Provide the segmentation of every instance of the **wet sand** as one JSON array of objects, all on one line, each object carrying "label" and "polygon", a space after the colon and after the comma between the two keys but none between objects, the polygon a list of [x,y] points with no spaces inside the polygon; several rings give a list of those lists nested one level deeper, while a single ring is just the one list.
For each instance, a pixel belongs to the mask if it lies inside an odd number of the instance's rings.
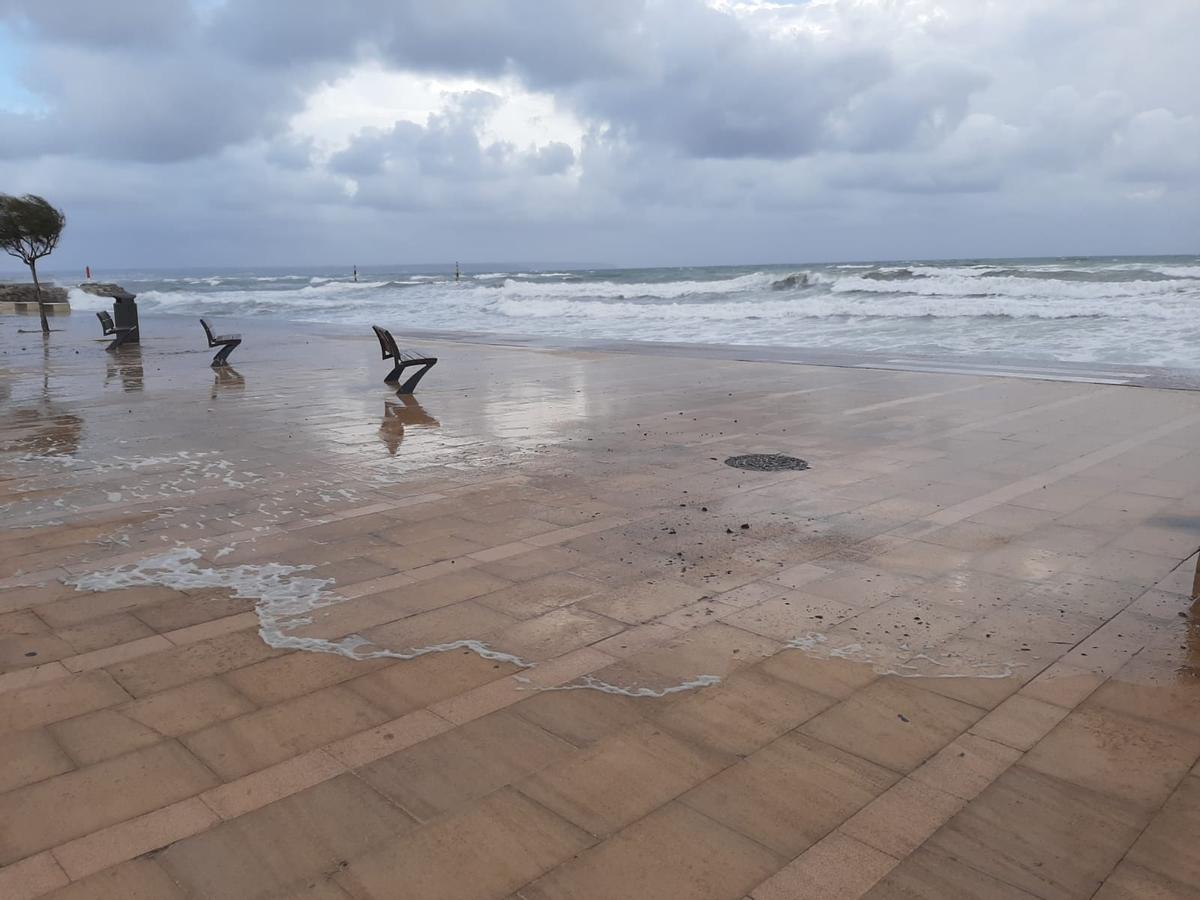
[{"label": "wet sand", "polygon": [[[425,338],[413,343],[441,358],[413,399],[389,391],[373,337],[328,329],[243,322],[232,369],[214,373],[195,321],[144,318],[142,345],[106,355],[92,315],[73,313],[44,353],[32,319],[0,319],[0,748],[0,896],[596,898],[991,897],[1187,896],[1200,890],[1200,680],[1200,638],[1192,596],[1200,520],[1200,392],[943,372],[778,361],[745,362],[690,348],[558,349]],[[751,472],[725,466],[728,456],[780,452],[807,460],[807,471]]]}]

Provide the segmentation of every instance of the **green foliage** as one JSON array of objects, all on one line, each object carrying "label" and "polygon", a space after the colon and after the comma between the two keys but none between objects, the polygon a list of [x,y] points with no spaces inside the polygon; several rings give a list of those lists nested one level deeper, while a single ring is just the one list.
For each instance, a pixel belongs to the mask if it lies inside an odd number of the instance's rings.
[{"label": "green foliage", "polygon": [[56,247],[65,224],[65,215],[42,197],[29,194],[19,197],[0,193],[0,248],[10,255],[21,259],[28,265],[32,266],[36,260],[51,253]]}]

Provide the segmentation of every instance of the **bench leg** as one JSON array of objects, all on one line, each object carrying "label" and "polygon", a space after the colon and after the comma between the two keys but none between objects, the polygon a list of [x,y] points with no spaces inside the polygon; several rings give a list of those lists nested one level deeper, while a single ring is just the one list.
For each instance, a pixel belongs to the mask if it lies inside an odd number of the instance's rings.
[{"label": "bench leg", "polygon": [[[404,383],[400,385],[397,392],[403,395],[408,394],[412,394],[418,384],[427,372],[432,368],[435,363],[430,362],[422,365],[418,371],[407,379]],[[396,372],[397,378],[399,373]]]},{"label": "bench leg", "polygon": [[393,369],[384,379],[385,383],[392,384],[398,381],[404,368],[404,364],[398,364]]},{"label": "bench leg", "polygon": [[137,328],[135,327],[129,329],[116,332],[114,339],[106,348],[106,351],[113,351],[121,347],[133,337],[137,332]]},{"label": "bench leg", "polygon": [[227,361],[228,357],[235,348],[240,345],[241,340],[235,340],[222,345],[221,349],[216,353],[211,364],[212,367],[219,367],[227,365]]}]

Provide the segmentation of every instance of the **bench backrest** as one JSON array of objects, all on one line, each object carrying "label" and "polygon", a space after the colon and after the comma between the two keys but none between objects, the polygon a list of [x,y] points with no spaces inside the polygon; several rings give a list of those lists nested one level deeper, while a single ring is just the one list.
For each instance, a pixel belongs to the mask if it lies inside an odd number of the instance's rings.
[{"label": "bench backrest", "polygon": [[103,332],[106,335],[111,334],[115,329],[114,323],[110,314],[106,311],[98,311],[96,314],[102,326]]},{"label": "bench backrest", "polygon": [[214,346],[215,342],[213,332],[208,322],[204,318],[200,318],[200,322],[206,334],[209,346]]},{"label": "bench backrest", "polygon": [[393,358],[400,362],[400,353],[393,337],[389,331],[378,326],[372,326],[381,347],[382,359]]}]

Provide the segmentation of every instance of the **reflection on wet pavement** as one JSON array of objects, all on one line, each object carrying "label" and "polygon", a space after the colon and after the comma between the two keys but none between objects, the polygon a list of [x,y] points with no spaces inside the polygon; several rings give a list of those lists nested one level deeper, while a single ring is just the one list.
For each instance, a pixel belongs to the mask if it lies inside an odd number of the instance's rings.
[{"label": "reflection on wet pavement", "polygon": [[127,344],[111,354],[107,354],[105,384],[118,379],[126,392],[143,390],[145,377],[140,344]]},{"label": "reflection on wet pavement", "polygon": [[4,443],[0,447],[1,451],[40,456],[59,456],[73,454],[78,449],[83,428],[84,420],[49,401],[30,407],[8,407],[5,411]]},{"label": "reflection on wet pavement", "polygon": [[[1155,831],[1143,831],[1185,787],[1200,754],[1197,629],[1200,393],[920,373],[506,348],[447,342],[431,347],[443,362],[410,398],[379,384],[372,337],[244,324],[238,367],[212,371],[193,341],[194,322],[146,319],[141,347],[110,358],[73,321],[47,344],[4,345],[0,429],[0,726],[87,748],[32,781],[0,789],[0,817],[31,804],[40,823],[0,858],[12,863],[200,794],[231,820],[314,790],[337,792],[344,771],[423,817],[479,815],[494,790],[606,848],[671,834],[677,850],[697,827],[723,847],[758,847],[772,862],[729,896],[785,896],[814,867],[809,852],[868,854],[886,885],[925,897],[946,855],[1035,896],[1089,894],[1106,877],[1133,879],[1124,854],[1150,872]],[[1015,844],[1004,860],[964,842],[974,816],[987,816],[996,847],[1005,842],[1005,791],[1058,807],[1022,815],[1049,828],[1040,847],[1111,832],[1052,826],[1086,792],[1119,811],[1129,835],[1063,852],[1076,868],[1048,867]],[[151,780],[116,811],[71,831],[56,822],[51,784],[172,748],[171,770],[207,773],[169,797]],[[569,883],[591,896],[629,896],[568,861],[576,847],[527,875],[556,870],[542,897]],[[185,883],[195,874],[182,859],[223,827],[204,820],[154,862]],[[809,461],[808,471],[742,472],[722,461],[743,454],[787,454]],[[247,780],[278,767],[298,779],[278,795],[249,791]],[[811,795],[813,774],[829,804],[775,804],[774,783]],[[630,771],[646,779],[626,796],[613,787]],[[121,865],[148,850],[131,845],[100,867]],[[97,783],[97,808],[118,808]]]},{"label": "reflection on wet pavement", "polygon": [[245,389],[245,378],[230,364],[213,368],[213,384],[210,398],[216,400],[224,391],[239,391]]},{"label": "reflection on wet pavement", "polygon": [[438,427],[439,421],[428,414],[412,394],[397,394],[396,400],[384,400],[384,417],[379,430],[380,437],[387,449],[390,456],[395,456],[404,439],[406,427]]}]

